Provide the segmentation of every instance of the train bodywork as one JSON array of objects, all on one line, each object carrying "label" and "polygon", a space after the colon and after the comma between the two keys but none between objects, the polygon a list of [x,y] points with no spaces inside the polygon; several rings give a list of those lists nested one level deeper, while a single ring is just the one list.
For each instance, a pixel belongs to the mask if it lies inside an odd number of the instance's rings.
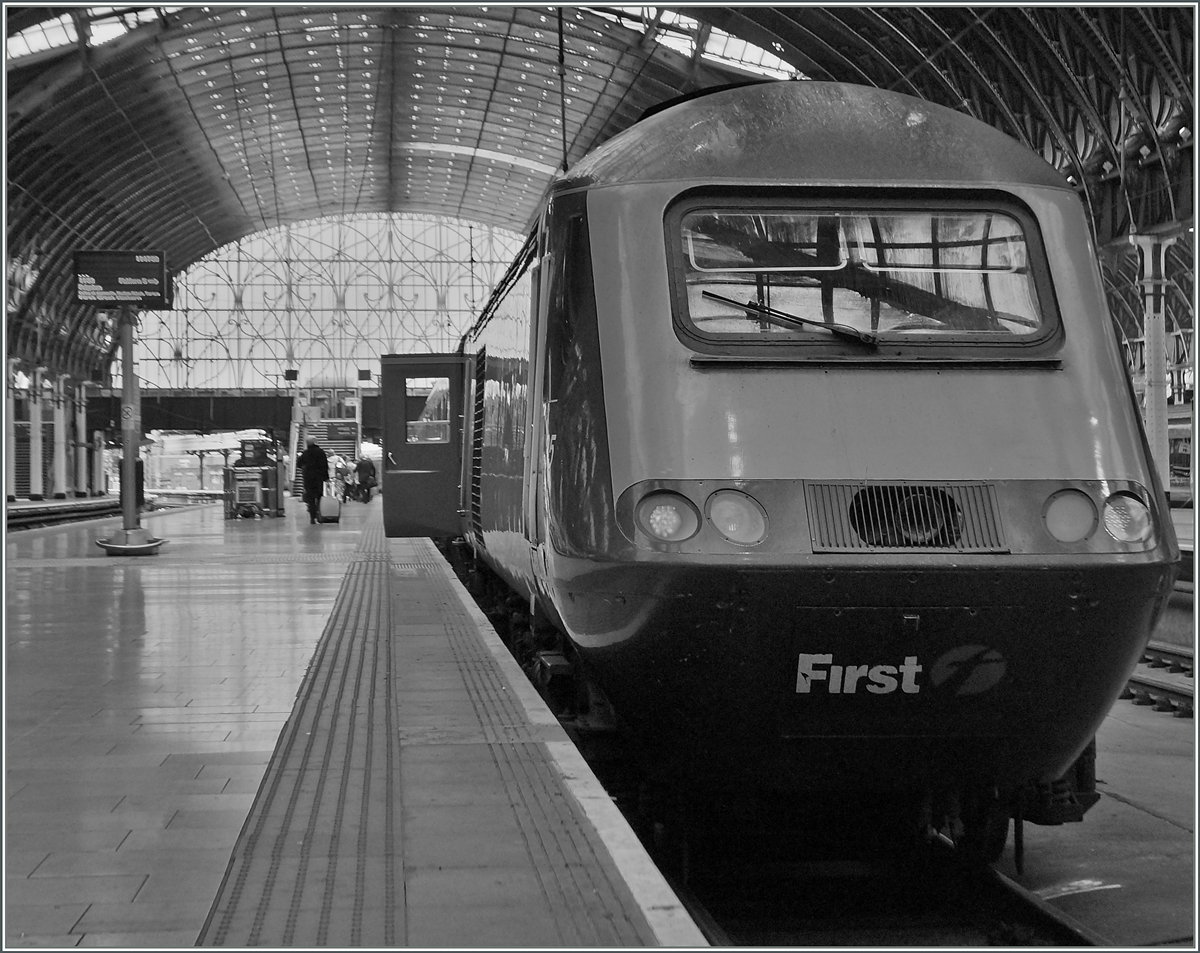
[{"label": "train bodywork", "polygon": [[1081,202],[1053,167],[998,131],[944,107],[871,88],[792,81],[717,92],[663,110],[608,141],[557,180],[529,243],[460,349],[464,416],[459,533],[564,641],[663,771],[691,786],[814,792],[1014,790],[1059,778],[1085,749],[1137,662],[1172,586],[1179,551],[1112,327]]}]

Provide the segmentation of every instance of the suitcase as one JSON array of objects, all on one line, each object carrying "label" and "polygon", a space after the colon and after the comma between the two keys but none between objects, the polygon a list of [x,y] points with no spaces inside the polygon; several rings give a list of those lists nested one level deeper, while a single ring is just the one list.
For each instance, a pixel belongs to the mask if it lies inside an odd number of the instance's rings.
[{"label": "suitcase", "polygon": [[341,502],[332,495],[332,488],[326,485],[326,494],[321,496],[319,500],[318,520],[322,523],[338,523],[340,519]]}]

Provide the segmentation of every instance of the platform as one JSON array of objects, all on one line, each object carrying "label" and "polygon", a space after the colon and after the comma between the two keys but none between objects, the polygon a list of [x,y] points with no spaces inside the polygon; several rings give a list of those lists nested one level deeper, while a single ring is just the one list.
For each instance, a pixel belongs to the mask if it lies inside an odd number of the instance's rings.
[{"label": "platform", "polygon": [[[107,557],[96,545],[120,518],[11,533],[7,539],[6,946],[110,946],[154,948],[194,945],[512,947],[699,945],[704,943],[616,811],[429,543],[383,539],[378,498],[369,505],[345,504],[341,524],[312,526],[295,500],[284,519],[225,520],[219,504],[143,516],[144,525],[169,541],[155,557]],[[1026,869],[1016,876],[1011,841],[999,868],[1119,946],[1193,946],[1195,723],[1119,700],[1100,731],[1097,770],[1102,798],[1082,824],[1026,828]]]},{"label": "platform", "polygon": [[1020,876],[1015,869],[1012,837],[996,868],[1119,948],[1195,948],[1195,720],[1180,718],[1123,700],[1116,702],[1097,735],[1096,781],[1102,797],[1081,822],[1054,827],[1025,824],[1025,870]]},{"label": "platform", "polygon": [[7,542],[6,946],[299,946],[534,947],[704,945],[702,937],[569,741],[428,540],[385,540],[377,501],[345,505],[340,525],[311,525],[296,500],[284,519],[226,520],[219,505],[143,516],[143,526],[169,542],[152,557],[106,556],[96,545],[119,519],[11,533]]}]

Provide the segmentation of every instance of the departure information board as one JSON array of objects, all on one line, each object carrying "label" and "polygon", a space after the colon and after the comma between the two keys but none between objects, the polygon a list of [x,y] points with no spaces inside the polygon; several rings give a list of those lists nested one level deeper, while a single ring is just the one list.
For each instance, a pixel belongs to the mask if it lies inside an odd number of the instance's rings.
[{"label": "departure information board", "polygon": [[77,302],[102,306],[132,306],[140,309],[159,310],[171,307],[167,281],[165,252],[160,251],[105,250],[101,251],[75,251],[76,288],[75,297]]}]

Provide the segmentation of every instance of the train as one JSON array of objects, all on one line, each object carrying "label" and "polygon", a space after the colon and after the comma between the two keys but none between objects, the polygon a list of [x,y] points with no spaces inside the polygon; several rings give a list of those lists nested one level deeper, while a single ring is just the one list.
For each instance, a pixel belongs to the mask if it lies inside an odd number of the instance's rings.
[{"label": "train", "polygon": [[1051,824],[1078,820],[1095,800],[1094,735],[1134,669],[1171,592],[1180,554],[1105,296],[1086,213],[1073,187],[1043,158],[998,130],[955,110],[878,87],[786,80],[748,84],[687,98],[647,115],[556,177],[517,257],[455,353],[382,356],[385,533],[461,540],[473,565],[504,584],[516,654],[568,713],[602,698],[660,776],[690,793],[759,792],[787,803],[885,804],[990,861],[1001,853],[1013,819]]}]

